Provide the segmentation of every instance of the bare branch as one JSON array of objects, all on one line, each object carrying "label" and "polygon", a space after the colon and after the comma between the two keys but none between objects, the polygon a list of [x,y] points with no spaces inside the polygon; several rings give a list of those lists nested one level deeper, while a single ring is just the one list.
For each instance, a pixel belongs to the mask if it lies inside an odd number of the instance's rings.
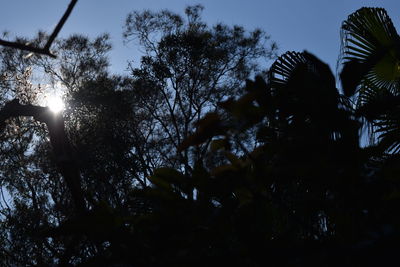
[{"label": "bare branch", "polygon": [[56,55],[53,54],[49,51],[47,51],[42,48],[35,47],[31,46],[16,42],[11,42],[0,39],[0,45],[17,49],[31,52],[35,53],[49,56],[53,58],[56,58]]},{"label": "bare branch", "polygon": [[56,26],[53,32],[49,38],[44,48],[44,50],[49,51],[51,45],[55,39],[62,28],[66,21],[70,15],[73,9],[77,2],[77,0],[71,0],[71,1],[67,9],[57,25]]},{"label": "bare branch", "polygon": [[56,55],[55,55],[50,52],[50,48],[55,39],[70,15],[72,11],[78,0],[71,0],[71,1],[67,9],[50,36],[47,42],[43,48],[37,47],[32,46],[16,42],[11,42],[0,39],[0,45],[17,49],[31,52],[44,55],[49,56],[56,59]]}]

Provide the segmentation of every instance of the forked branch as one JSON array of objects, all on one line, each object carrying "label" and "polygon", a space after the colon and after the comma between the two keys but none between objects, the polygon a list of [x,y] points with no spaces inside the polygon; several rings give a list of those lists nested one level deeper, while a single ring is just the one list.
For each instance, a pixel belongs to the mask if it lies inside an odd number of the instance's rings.
[{"label": "forked branch", "polygon": [[78,0],[71,0],[70,4],[53,31],[44,47],[36,47],[25,44],[14,42],[7,41],[0,39],[0,45],[6,46],[7,47],[11,47],[16,49],[23,50],[35,53],[40,54],[46,55],[51,57],[56,58],[56,55],[55,55],[50,52],[50,48],[55,39],[70,15],[72,11]]}]

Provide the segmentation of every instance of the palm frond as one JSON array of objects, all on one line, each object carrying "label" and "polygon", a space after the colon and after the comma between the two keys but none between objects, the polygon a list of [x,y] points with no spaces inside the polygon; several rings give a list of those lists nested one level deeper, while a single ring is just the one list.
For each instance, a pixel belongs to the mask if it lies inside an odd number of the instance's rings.
[{"label": "palm frond", "polygon": [[356,96],[356,114],[368,125],[369,133],[371,140],[376,139],[380,148],[389,153],[398,153],[400,150],[400,116],[397,115],[400,111],[400,38],[390,18],[385,10],[381,8],[368,8],[364,7],[351,14],[342,25],[342,44],[341,59],[343,64],[343,68],[340,76],[342,83],[343,92],[349,97]]},{"label": "palm frond", "polygon": [[306,59],[304,57],[302,53],[291,51],[289,51],[279,57],[273,64],[270,69],[270,82],[276,85],[281,84],[285,84],[290,77],[292,76],[295,69],[301,65],[306,63]]},{"label": "palm frond", "polygon": [[376,132],[380,135],[378,137],[379,141],[379,145],[383,151],[390,153],[396,153],[400,152],[400,116],[392,113],[386,116],[379,121],[375,124],[377,128]]},{"label": "palm frond", "polygon": [[381,8],[367,8],[365,7],[360,9],[348,16],[347,20],[342,23],[342,30],[344,34],[344,47],[345,57],[348,56],[350,60],[356,57],[359,59],[365,59],[369,57],[381,48],[389,48],[395,46],[398,41],[398,34],[392,22],[385,9]]},{"label": "palm frond", "polygon": [[269,80],[274,88],[283,85],[288,86],[292,80],[294,80],[297,88],[304,83],[308,83],[307,86],[311,87],[316,84],[320,86],[335,88],[335,78],[328,65],[320,60],[312,54],[306,51],[302,52],[295,52],[291,51],[285,53],[276,60],[271,67],[269,73]]},{"label": "palm frond", "polygon": [[355,93],[356,87],[361,88],[367,85],[364,83],[373,83],[377,86],[387,88],[393,92],[399,93],[398,81],[400,77],[400,38],[392,22],[385,9],[379,8],[367,8],[363,7],[352,14],[342,23],[342,45],[341,58],[344,63],[344,67],[341,76],[343,88],[346,95],[350,95]]},{"label": "palm frond", "polygon": [[[310,101],[315,102],[324,100],[329,101],[333,101],[337,107],[338,101],[338,93],[335,84],[335,78],[328,65],[320,60],[309,52],[305,51],[301,53],[297,52],[287,52],[278,58],[271,67],[269,73],[269,80],[271,84],[272,93],[278,95],[283,93],[287,97],[291,96],[297,99],[305,101],[304,104]],[[321,98],[316,101],[312,98]]]},{"label": "palm frond", "polygon": [[333,137],[340,127],[342,117],[339,113],[339,94],[336,85],[334,76],[328,65],[320,60],[311,53],[305,51],[301,53],[297,52],[288,52],[279,57],[271,67],[269,73],[269,82],[272,96],[276,105],[277,117],[287,121],[288,125],[305,129],[310,129],[312,123],[314,128],[315,132],[319,132],[320,136],[325,136]]}]

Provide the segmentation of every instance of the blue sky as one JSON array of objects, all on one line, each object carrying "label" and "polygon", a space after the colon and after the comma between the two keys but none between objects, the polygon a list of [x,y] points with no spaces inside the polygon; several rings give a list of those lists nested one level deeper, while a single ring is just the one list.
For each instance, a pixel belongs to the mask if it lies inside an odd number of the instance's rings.
[{"label": "blue sky", "polygon": [[[250,30],[258,27],[266,31],[279,46],[280,53],[290,50],[301,51],[305,49],[313,53],[329,64],[334,71],[340,47],[340,24],[351,13],[363,6],[378,7],[386,8],[396,27],[400,30],[400,0],[372,0],[368,1],[354,0],[216,0],[91,0],[79,0],[75,9],[59,35],[65,37],[72,33],[79,33],[90,36],[94,36],[106,32],[110,33],[114,48],[110,56],[112,65],[111,70],[115,72],[124,72],[127,60],[139,61],[140,55],[134,43],[124,46],[122,42],[122,27],[127,14],[133,10],[149,9],[154,10],[168,9],[182,14],[185,6],[199,3],[205,6],[203,14],[203,19],[211,24],[221,22],[231,25],[236,24],[241,25]],[[68,4],[70,0],[4,0],[0,9],[0,31],[8,30],[15,35],[31,37],[40,29],[50,32],[58,21]]]}]

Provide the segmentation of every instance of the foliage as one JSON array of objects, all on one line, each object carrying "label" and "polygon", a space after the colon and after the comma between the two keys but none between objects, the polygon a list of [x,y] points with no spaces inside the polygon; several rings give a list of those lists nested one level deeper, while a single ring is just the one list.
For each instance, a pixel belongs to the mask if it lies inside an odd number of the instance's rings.
[{"label": "foliage", "polygon": [[238,95],[245,79],[260,71],[258,63],[262,60],[271,59],[276,53],[276,44],[271,42],[270,47],[266,47],[269,37],[262,31],[258,29],[248,33],[240,26],[230,27],[221,23],[211,27],[201,20],[202,6],[198,5],[185,8],[186,20],[179,15],[168,11],[163,11],[156,13],[149,11],[129,13],[126,21],[124,35],[126,41],[137,40],[145,55],[142,59],[139,68],[131,67],[133,89],[138,98],[138,104],[142,110],[147,121],[151,117],[153,127],[150,133],[148,128],[143,129],[140,134],[147,137],[147,142],[159,144],[149,151],[147,158],[152,158],[153,167],[166,166],[182,169],[186,173],[190,173],[196,161],[204,161],[207,157],[207,144],[188,149],[178,149],[180,144],[196,129],[196,125],[203,116],[209,111],[218,112],[220,107],[216,104],[228,96],[234,97]]},{"label": "foliage", "polygon": [[[66,92],[65,126],[79,166],[82,188],[88,211],[77,213],[55,160],[54,149],[49,142],[47,129],[37,121],[20,118],[7,122],[0,138],[1,158],[0,170],[2,191],[0,233],[0,258],[4,265],[25,266],[201,266],[215,264],[234,266],[303,266],[310,265],[333,266],[381,265],[397,256],[392,245],[400,236],[400,222],[397,210],[400,198],[397,109],[397,58],[397,34],[384,10],[364,8],[349,16],[343,26],[346,39],[343,49],[344,66],[341,73],[343,95],[336,87],[336,79],[327,65],[309,52],[287,52],[277,58],[268,71],[252,80],[245,80],[258,71],[256,61],[262,57],[272,58],[275,48],[266,49],[261,42],[265,35],[259,30],[247,34],[242,28],[219,25],[208,27],[200,18],[201,6],[186,8],[187,20],[169,11],[130,13],[125,26],[125,38],[135,37],[146,52],[139,67],[132,67],[128,77],[113,76],[108,73],[107,53],[111,47],[106,34],[93,40],[76,35],[56,43],[60,58],[25,57],[25,52],[6,49],[1,50],[2,65],[0,83],[5,92],[2,102],[9,96],[31,103],[39,86],[32,82],[32,73],[39,67],[47,73],[47,81],[63,84]],[[359,146],[365,121],[371,123],[380,143]],[[36,42],[41,43],[45,35],[39,35]]]},{"label": "foliage", "polygon": [[395,152],[399,152],[400,144],[398,137],[399,130],[398,109],[398,103],[400,71],[399,65],[400,59],[400,38],[391,20],[384,9],[380,8],[363,8],[349,16],[347,20],[343,23],[342,29],[345,36],[343,47],[343,56],[344,64],[342,78],[344,92],[349,96],[357,94],[357,112],[366,119],[370,123],[374,134],[378,137],[379,143],[383,150]]}]

